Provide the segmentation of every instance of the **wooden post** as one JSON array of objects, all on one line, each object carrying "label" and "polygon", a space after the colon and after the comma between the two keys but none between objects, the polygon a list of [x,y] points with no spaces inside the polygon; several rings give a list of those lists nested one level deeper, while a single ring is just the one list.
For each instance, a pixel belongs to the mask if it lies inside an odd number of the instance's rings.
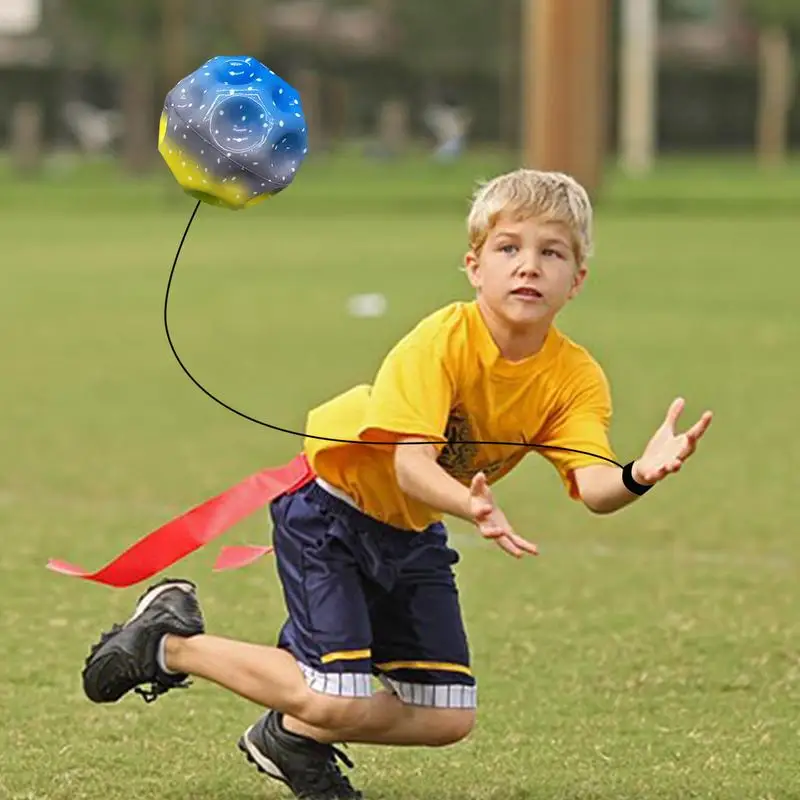
[{"label": "wooden post", "polygon": [[11,119],[11,143],[12,163],[15,169],[24,175],[30,175],[36,172],[41,164],[43,144],[43,132],[42,109],[36,101],[18,102],[13,108]]},{"label": "wooden post", "polygon": [[324,149],[327,145],[327,136],[323,128],[321,88],[321,80],[318,70],[306,68],[298,71],[295,75],[293,85],[300,95],[306,123],[310,154]]},{"label": "wooden post", "polygon": [[779,166],[785,160],[788,144],[788,116],[791,108],[793,91],[791,48],[786,30],[779,28],[765,28],[759,34],[759,102],[757,126],[757,152],[759,163],[765,167]]},{"label": "wooden post", "polygon": [[570,121],[569,102],[572,60],[567,41],[569,28],[571,0],[525,0],[524,40],[522,50],[524,62],[524,160],[527,166],[542,169],[568,169],[570,152],[568,130]]},{"label": "wooden post", "polygon": [[656,149],[655,134],[657,67],[658,63],[657,42],[658,9],[656,0],[622,0],[622,16],[619,131],[620,135],[620,158],[623,169],[631,175],[644,175],[653,167]]},{"label": "wooden post", "polygon": [[526,165],[540,169],[563,171],[574,175],[593,197],[599,192],[603,170],[602,165],[606,142],[608,54],[608,36],[609,0],[525,0],[523,24],[523,159]]},{"label": "wooden post", "polygon": [[380,108],[378,125],[381,147],[384,153],[392,157],[403,155],[408,143],[409,133],[409,111],[408,104],[403,100],[397,99],[383,101]]},{"label": "wooden post", "polygon": [[330,119],[329,130],[332,145],[335,146],[346,139],[349,121],[350,105],[350,87],[346,79],[339,77],[331,77],[328,82],[330,99],[330,110],[329,115]]},{"label": "wooden post", "polygon": [[573,33],[572,52],[576,54],[571,97],[571,118],[569,131],[572,145],[571,172],[584,185],[591,196],[597,196],[602,184],[607,143],[609,65],[608,61],[610,8],[609,0],[573,0]]},{"label": "wooden post", "polygon": [[188,22],[187,15],[186,0],[162,0],[161,20],[162,26],[162,50],[164,61],[164,79],[168,90],[174,87],[185,75],[188,63],[187,42],[187,28]]},{"label": "wooden post", "polygon": [[126,30],[130,48],[126,54],[128,63],[123,75],[121,90],[122,134],[122,162],[126,171],[132,174],[144,173],[154,164],[157,153],[156,146],[158,101],[156,91],[156,66],[160,43],[150,37],[146,28],[146,9],[139,0],[125,0],[117,5],[119,20]]}]

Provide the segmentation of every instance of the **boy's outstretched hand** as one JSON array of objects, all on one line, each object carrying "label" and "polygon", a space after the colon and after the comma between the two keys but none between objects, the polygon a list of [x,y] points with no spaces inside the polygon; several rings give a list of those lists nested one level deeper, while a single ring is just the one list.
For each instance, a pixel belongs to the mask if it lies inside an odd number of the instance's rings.
[{"label": "boy's outstretched hand", "polygon": [[520,558],[526,553],[533,555],[539,555],[536,545],[519,536],[514,532],[505,515],[496,504],[484,473],[480,472],[474,476],[470,488],[470,508],[473,520],[484,538],[492,539],[506,552],[513,556]]},{"label": "boy's outstretched hand", "polygon": [[647,445],[642,455],[634,464],[632,470],[633,477],[637,482],[645,484],[656,484],[669,474],[679,471],[684,461],[694,453],[697,443],[707,430],[712,420],[712,415],[710,411],[705,412],[697,422],[686,432],[678,434],[675,429],[677,421],[685,406],[684,398],[678,398],[670,405],[665,419]]}]

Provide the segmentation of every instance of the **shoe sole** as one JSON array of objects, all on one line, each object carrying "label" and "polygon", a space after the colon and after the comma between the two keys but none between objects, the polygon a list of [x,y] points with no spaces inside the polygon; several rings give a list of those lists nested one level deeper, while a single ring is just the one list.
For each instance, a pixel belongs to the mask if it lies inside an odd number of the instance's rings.
[{"label": "shoe sole", "polygon": [[259,751],[250,741],[250,734],[256,725],[251,725],[239,739],[238,746],[247,758],[248,762],[254,765],[263,774],[288,786],[289,783],[284,775],[276,765]]}]

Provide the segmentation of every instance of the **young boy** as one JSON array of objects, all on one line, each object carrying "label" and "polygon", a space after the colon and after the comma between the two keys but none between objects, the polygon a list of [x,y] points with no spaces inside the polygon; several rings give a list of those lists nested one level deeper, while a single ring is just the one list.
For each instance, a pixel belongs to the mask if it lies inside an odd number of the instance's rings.
[{"label": "young boy", "polygon": [[[585,190],[567,175],[522,169],[495,178],[477,191],[468,219],[469,246],[464,269],[476,293],[475,301],[452,303],[424,319],[389,352],[371,386],[358,386],[310,412],[308,434],[357,441],[351,444],[307,438],[303,450],[315,478],[275,499],[271,506],[276,560],[289,615],[275,648],[208,636],[192,582],[165,580],[142,595],[132,619],[104,635],[87,660],[83,675],[85,692],[94,702],[114,702],[134,688],[150,699],[196,676],[210,680],[270,710],[242,735],[238,746],[262,772],[287,784],[296,797],[331,800],[362,797],[337,766],[337,757],[352,765],[333,743],[442,746],[467,737],[475,720],[476,690],[452,566],[457,562],[442,521],[446,513],[472,522],[480,534],[514,557],[537,554],[536,547],[516,533],[489,488],[533,450],[548,459],[558,471],[570,496],[600,515],[622,509],[684,463],[711,422],[708,412],[684,434],[674,431],[684,401],[676,400],[639,458],[620,470],[607,439],[612,404],[604,374],[591,355],[553,326],[556,315],[582,288],[592,247],[592,209]],[[386,689],[372,693],[371,676],[377,675]],[[139,687],[152,682],[149,696]]]}]

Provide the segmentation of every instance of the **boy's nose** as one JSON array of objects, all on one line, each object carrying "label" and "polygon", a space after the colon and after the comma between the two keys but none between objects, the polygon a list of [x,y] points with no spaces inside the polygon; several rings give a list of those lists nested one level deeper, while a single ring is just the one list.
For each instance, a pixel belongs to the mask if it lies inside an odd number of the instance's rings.
[{"label": "boy's nose", "polygon": [[524,255],[521,260],[518,270],[521,274],[539,274],[541,270],[540,262],[538,257],[533,255]]}]

